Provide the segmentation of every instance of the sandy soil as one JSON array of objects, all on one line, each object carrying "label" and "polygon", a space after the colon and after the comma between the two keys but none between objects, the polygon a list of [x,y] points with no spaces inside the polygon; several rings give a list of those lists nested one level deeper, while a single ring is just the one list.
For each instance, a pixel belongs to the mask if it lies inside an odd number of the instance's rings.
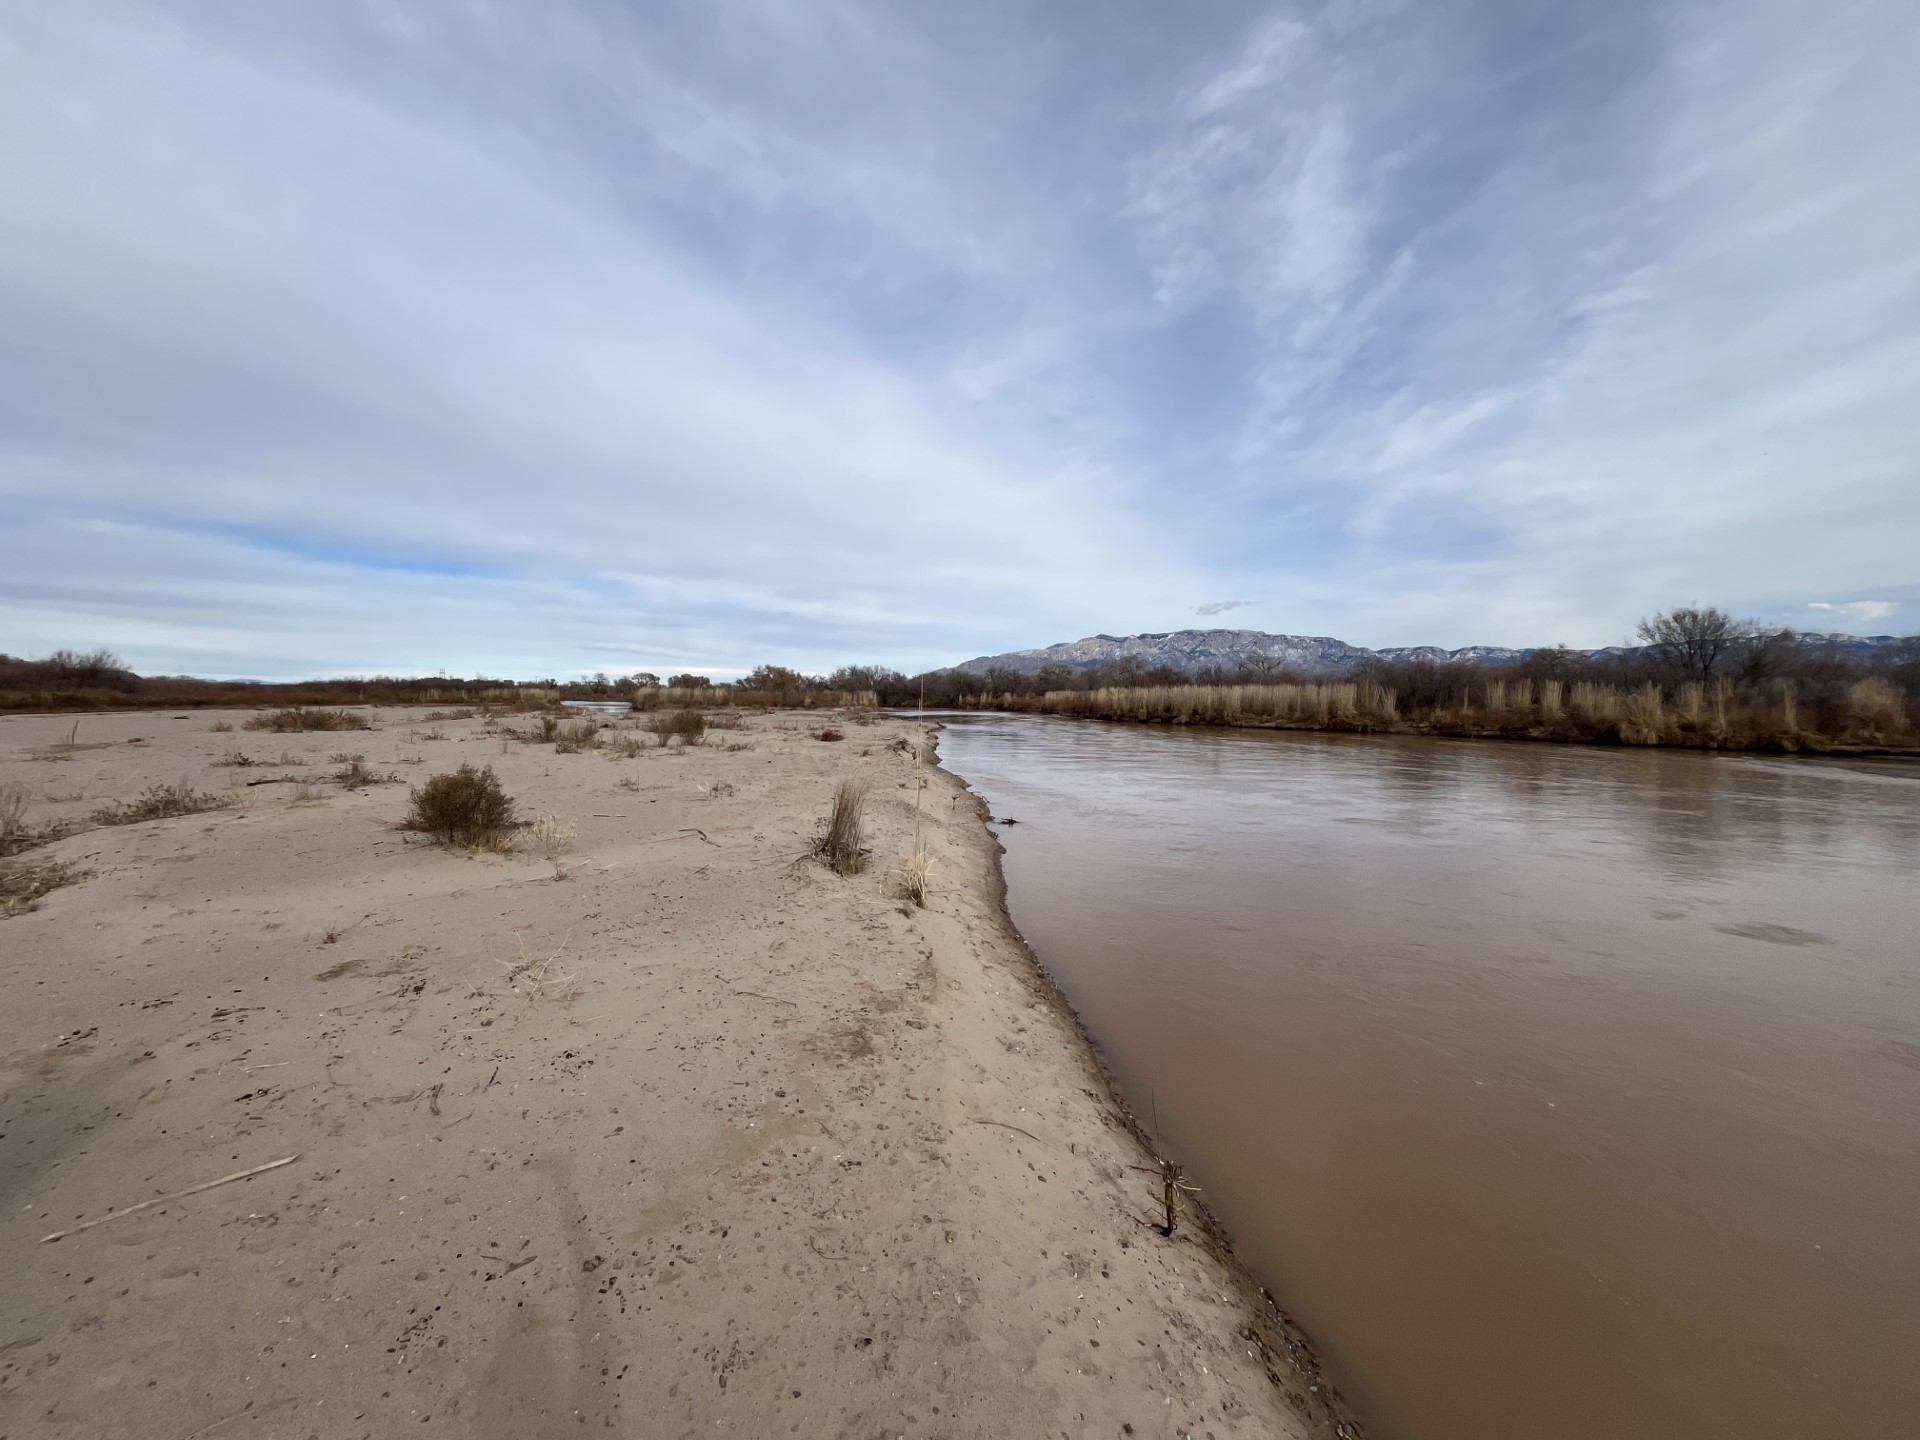
[{"label": "sandy soil", "polygon": [[[1316,1436],[1333,1430],[1253,1287],[1188,1228],[1168,1242],[1151,1227],[1157,1187],[1086,1046],[1003,917],[995,843],[961,783],[928,764],[930,726],[886,719],[819,742],[820,715],[757,715],[702,746],[619,757],[501,741],[476,720],[434,722],[389,709],[369,734],[211,733],[216,714],[87,716],[64,751],[72,716],[0,718],[0,778],[33,786],[32,821],[73,816],[179,778],[233,797],[229,810],[79,833],[31,857],[81,860],[93,874],[0,926],[0,1437],[695,1436]],[[406,784],[345,791],[327,777],[340,750],[414,782],[467,761],[494,766],[525,816],[549,813],[578,828],[564,854],[453,854],[398,830]],[[870,868],[843,880],[808,856],[838,779],[868,779]],[[898,898],[920,781],[933,867],[928,910]],[[41,1244],[41,1237],[140,1202],[296,1154],[294,1163]],[[231,750],[302,766],[219,766]]]}]

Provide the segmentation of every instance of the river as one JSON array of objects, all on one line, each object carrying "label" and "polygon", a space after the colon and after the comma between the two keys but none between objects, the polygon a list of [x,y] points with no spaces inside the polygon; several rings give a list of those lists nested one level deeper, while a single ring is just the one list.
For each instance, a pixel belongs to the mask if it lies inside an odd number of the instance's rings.
[{"label": "river", "polygon": [[1129,726],[1029,716],[948,718],[940,754],[1010,825],[1001,826],[1012,917],[1080,1012],[1132,1102],[1189,1170],[1247,1262],[1308,1331],[1375,1440],[1799,1440],[1920,1434],[1920,780],[1914,768],[1543,745]]}]

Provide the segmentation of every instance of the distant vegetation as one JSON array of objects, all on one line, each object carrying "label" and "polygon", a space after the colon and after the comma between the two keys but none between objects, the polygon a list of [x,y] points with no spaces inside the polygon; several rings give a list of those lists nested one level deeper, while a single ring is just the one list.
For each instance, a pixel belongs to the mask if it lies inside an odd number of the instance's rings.
[{"label": "distant vegetation", "polygon": [[345,679],[274,685],[136,676],[109,651],[60,652],[36,662],[0,656],[0,711],[148,707],[259,707],[248,728],[284,730],[366,725],[344,705],[451,705],[488,716],[527,713],[540,730],[521,736],[592,749],[590,726],[561,734],[558,717],[564,700],[620,701],[649,716],[648,728],[662,740],[677,732],[690,742],[744,708],[843,709],[857,722],[874,705],[1023,710],[1111,719],[1758,749],[1920,748],[1920,636],[1863,658],[1837,644],[1743,621],[1713,607],[1682,607],[1642,621],[1638,646],[1604,653],[1548,646],[1515,663],[1455,660],[1372,661],[1339,676],[1291,671],[1266,658],[1243,669],[1187,672],[1130,661],[1086,668],[939,670],[916,676],[877,666],[846,666],[823,677],[765,664],[730,685],[688,672],[663,680],[651,673],[531,682],[440,677]]},{"label": "distant vegetation", "polygon": [[1753,750],[1920,749],[1920,642],[1912,642],[1882,659],[1864,660],[1703,607],[1657,614],[1639,625],[1642,647],[1601,658],[1550,646],[1515,664],[1422,661],[1368,665],[1341,679],[1279,673],[1189,676],[1116,667],[1081,672],[938,677],[950,685],[929,688],[929,703],[1125,720],[1377,732],[1416,733]]}]

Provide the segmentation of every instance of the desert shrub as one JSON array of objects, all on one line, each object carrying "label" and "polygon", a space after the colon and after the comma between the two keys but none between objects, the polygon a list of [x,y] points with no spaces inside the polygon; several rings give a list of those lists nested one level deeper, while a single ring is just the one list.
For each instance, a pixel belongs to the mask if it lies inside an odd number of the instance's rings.
[{"label": "desert shrub", "polygon": [[7,782],[0,785],[0,855],[11,854],[18,840],[26,832],[25,812],[28,788],[20,782]]},{"label": "desert shrub", "polygon": [[840,730],[829,727],[814,732],[814,738],[819,741],[826,742],[836,742],[844,739],[844,735]]},{"label": "desert shrub", "polygon": [[634,758],[650,747],[636,735],[623,734],[615,737],[609,747],[612,754],[620,758]]},{"label": "desert shrub", "polygon": [[677,735],[687,744],[699,743],[707,727],[706,717],[703,712],[695,709],[655,712],[649,718],[648,729],[665,740]]},{"label": "desert shrub", "polygon": [[293,707],[256,714],[245,722],[245,729],[288,733],[293,732],[363,730],[372,728],[365,717],[343,709],[318,709]]},{"label": "desert shrub", "polygon": [[243,768],[255,766],[258,762],[248,755],[236,749],[232,749],[222,758],[211,763],[218,767],[226,767]]},{"label": "desert shrub", "polygon": [[478,770],[468,763],[455,771],[435,776],[411,791],[411,807],[405,826],[426,833],[440,844],[487,848],[501,845],[514,817],[514,802],[504,792],[491,767]]},{"label": "desert shrub", "polygon": [[194,790],[188,782],[183,780],[171,785],[153,785],[131,802],[114,802],[96,809],[89,818],[100,825],[120,825],[201,813],[231,806],[233,802],[229,797]]},{"label": "desert shrub", "polygon": [[0,864],[0,917],[18,916],[37,909],[41,899],[53,890],[85,878],[90,873],[69,862],[55,861],[37,865],[28,865],[20,863]]},{"label": "desert shrub", "polygon": [[588,720],[558,727],[554,740],[556,753],[572,753],[601,748],[598,723]]},{"label": "desert shrub", "polygon": [[398,783],[399,777],[391,773],[383,774],[366,767],[364,755],[359,753],[337,753],[330,759],[341,767],[332,776],[343,788],[354,789],[385,783]]},{"label": "desert shrub", "polygon": [[422,718],[428,722],[432,722],[469,719],[475,717],[476,711],[470,707],[451,710],[430,710]]},{"label": "desert shrub", "polygon": [[536,817],[522,832],[516,843],[516,848],[522,846],[537,851],[549,860],[557,860],[559,856],[572,848],[577,837],[577,826],[554,815],[543,814]]},{"label": "desert shrub", "polygon": [[862,846],[863,814],[867,787],[859,781],[846,780],[838,787],[826,830],[816,842],[815,853],[840,875],[852,875],[864,868],[866,852]]},{"label": "desert shrub", "polygon": [[209,728],[212,733],[229,733],[233,731],[234,727],[230,721],[221,720],[213,723]]}]

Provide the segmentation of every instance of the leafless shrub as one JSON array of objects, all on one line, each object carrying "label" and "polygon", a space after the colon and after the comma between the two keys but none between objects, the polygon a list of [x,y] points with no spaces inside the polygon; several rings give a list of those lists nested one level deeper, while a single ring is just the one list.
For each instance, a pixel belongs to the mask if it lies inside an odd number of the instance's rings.
[{"label": "leafless shrub", "polygon": [[443,845],[482,848],[500,848],[513,821],[514,803],[505,793],[490,766],[477,771],[470,764],[448,773],[434,776],[411,792],[411,809],[404,827],[424,832]]},{"label": "leafless shrub", "polygon": [[867,791],[865,783],[847,779],[838,786],[826,830],[816,842],[815,851],[835,873],[845,876],[856,874],[865,867],[866,852],[862,846],[863,814]]},{"label": "leafless shrub", "polygon": [[231,767],[242,768],[253,767],[258,763],[250,756],[236,749],[228,750],[224,757],[211,763],[218,767]]},{"label": "leafless shrub", "polygon": [[372,728],[365,717],[343,709],[316,709],[294,707],[256,714],[245,722],[245,729],[288,733],[293,732],[363,730]]},{"label": "leafless shrub", "polygon": [[837,742],[844,739],[844,734],[840,730],[830,727],[814,732],[813,736],[816,740],[824,742]]},{"label": "leafless shrub", "polygon": [[337,753],[331,757],[332,762],[342,767],[335,772],[333,777],[342,788],[355,789],[386,783],[399,783],[399,777],[391,772],[383,774],[366,767],[364,755],[359,753]]},{"label": "leafless shrub", "polygon": [[631,734],[620,734],[613,739],[607,748],[618,758],[635,758],[650,747],[638,736]]},{"label": "leafless shrub", "polygon": [[563,854],[572,849],[577,837],[577,825],[550,814],[540,814],[519,833],[516,843],[538,852],[548,860],[555,861]]},{"label": "leafless shrub", "polygon": [[96,809],[89,818],[97,825],[122,825],[200,813],[230,807],[233,802],[229,797],[194,790],[186,780],[170,785],[152,785],[133,801],[112,803]]},{"label": "leafless shrub", "polygon": [[209,728],[212,733],[229,733],[233,731],[234,727],[231,722],[224,720],[220,720],[213,723]]},{"label": "leafless shrub", "polygon": [[422,718],[427,722],[464,720],[473,718],[477,712],[471,707],[451,710],[430,710]]}]

